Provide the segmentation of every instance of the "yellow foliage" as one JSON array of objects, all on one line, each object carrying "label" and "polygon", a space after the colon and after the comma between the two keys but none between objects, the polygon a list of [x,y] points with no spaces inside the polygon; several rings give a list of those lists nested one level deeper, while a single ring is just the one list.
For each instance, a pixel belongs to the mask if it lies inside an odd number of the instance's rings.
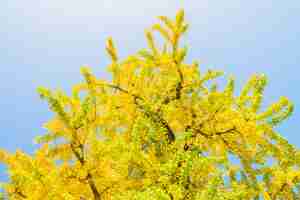
[{"label": "yellow foliage", "polygon": [[[216,200],[263,199],[267,200],[286,199],[299,199],[300,170],[300,152],[275,131],[275,127],[293,112],[293,104],[284,96],[266,109],[262,108],[263,92],[268,79],[263,75],[255,75],[251,77],[237,97],[234,92],[235,83],[233,77],[229,77],[224,90],[219,90],[216,79],[224,74],[213,69],[201,74],[198,62],[184,63],[188,48],[181,47],[179,43],[188,26],[184,18],[184,11],[180,10],[174,19],[164,16],[158,17],[162,24],[156,24],[144,32],[150,49],[143,49],[123,60],[119,60],[112,38],[108,38],[105,49],[113,62],[106,67],[112,74],[112,81],[101,80],[92,73],[88,67],[83,67],[81,71],[85,82],[74,85],[71,97],[60,91],[54,92],[44,88],[39,88],[38,92],[48,103],[55,116],[43,125],[47,132],[35,140],[42,145],[33,156],[20,151],[13,153],[0,150],[0,161],[8,166],[9,181],[3,184],[5,197],[12,200],[27,199],[38,200],[42,199],[61,200],[115,200],[119,199],[148,200]],[[164,39],[163,48],[158,48],[152,31],[158,31]]]}]

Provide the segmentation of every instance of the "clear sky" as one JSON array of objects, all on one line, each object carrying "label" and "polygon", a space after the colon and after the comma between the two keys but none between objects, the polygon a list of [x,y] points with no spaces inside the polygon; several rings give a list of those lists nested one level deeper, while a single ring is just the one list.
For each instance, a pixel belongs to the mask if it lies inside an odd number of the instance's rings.
[{"label": "clear sky", "polygon": [[[283,95],[289,97],[295,104],[294,115],[277,129],[293,144],[300,147],[300,136],[296,130],[300,130],[300,95],[299,91],[300,81],[300,28],[298,24],[300,20],[300,1],[294,0],[285,1],[267,0],[254,0],[250,1],[234,0],[223,1],[211,0],[186,1],[156,0],[90,0],[86,1],[78,0],[58,0],[44,1],[28,0],[24,1],[10,0],[1,0],[0,13],[0,112],[0,147],[13,151],[18,148],[30,153],[34,152],[33,137],[45,132],[41,125],[53,116],[49,111],[46,103],[40,100],[36,92],[37,86],[45,86],[51,88],[61,88],[69,92],[72,85],[82,80],[79,71],[82,65],[90,65],[98,77],[108,78],[105,67],[109,61],[104,51],[105,39],[109,36],[113,36],[122,58],[133,53],[140,48],[145,47],[144,30],[156,21],[156,16],[161,15],[174,16],[178,8],[184,8],[190,28],[183,42],[190,46],[189,60],[199,60],[202,64],[202,71],[210,68],[224,70],[227,75],[234,74],[239,85],[243,84],[251,74],[258,72],[266,74],[269,78],[269,84],[266,90],[265,104],[269,104]],[[3,167],[0,170],[0,181],[5,177]]]}]

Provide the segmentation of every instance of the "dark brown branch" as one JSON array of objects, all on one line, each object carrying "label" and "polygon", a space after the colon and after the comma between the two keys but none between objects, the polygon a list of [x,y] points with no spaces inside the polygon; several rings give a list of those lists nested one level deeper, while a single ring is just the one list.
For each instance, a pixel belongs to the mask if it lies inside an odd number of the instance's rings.
[{"label": "dark brown branch", "polygon": [[131,96],[134,98],[134,102],[138,107],[138,108],[142,110],[143,114],[149,118],[154,122],[160,124],[167,131],[167,135],[169,143],[172,143],[176,140],[175,135],[173,131],[166,120],[157,112],[152,111],[148,111],[144,106],[140,104],[137,100],[142,100],[140,101],[145,102],[145,100],[141,97],[137,95],[131,93],[125,89],[121,88],[121,87],[109,84],[106,84],[106,86],[117,89],[118,90]]},{"label": "dark brown branch", "polygon": [[81,183],[85,183],[87,181],[87,177],[84,177],[82,178],[78,176],[74,175],[70,175],[65,178],[70,179],[75,179],[79,181]]},{"label": "dark brown branch", "polygon": [[175,92],[175,96],[171,97],[167,96],[162,102],[162,105],[166,105],[175,100],[179,100],[181,97],[181,93],[183,92],[181,92],[183,88],[182,83],[181,81],[180,81],[176,83]]},{"label": "dark brown branch", "polygon": [[180,99],[182,95],[183,83],[183,76],[182,72],[177,64],[177,71],[179,75],[179,80],[176,84],[175,91],[175,96],[173,97],[167,97],[162,101],[162,105],[166,105],[170,103],[171,101],[178,100]]},{"label": "dark brown branch", "polygon": [[87,175],[87,180],[89,185],[91,189],[95,200],[101,200],[101,196],[98,190],[97,189],[96,185],[94,181],[93,177],[89,171]]},{"label": "dark brown branch", "polygon": [[228,149],[232,149],[231,148],[228,142],[221,136],[221,138],[223,142]]},{"label": "dark brown branch", "polygon": [[71,149],[77,159],[81,164],[82,165],[86,164],[85,163],[83,156],[83,155],[80,154],[77,149],[75,145],[73,144],[75,143],[71,143]]},{"label": "dark brown branch", "polygon": [[[231,133],[235,131],[239,133],[239,132],[234,125],[234,127],[224,131],[220,131],[216,132],[213,134],[209,134],[202,131],[201,128],[203,124],[202,122],[197,128],[192,127],[195,126],[195,122],[194,119],[196,118],[196,114],[192,111],[192,125],[190,125],[186,126],[185,131],[189,131],[190,130],[194,132],[194,135],[193,133],[192,137],[196,137],[198,134],[208,139],[210,139],[214,136],[220,136],[222,140],[227,147],[229,147],[229,145],[227,141],[223,138],[223,135]],[[185,152],[186,151],[190,149],[192,145],[190,144],[185,143],[184,148]],[[215,112],[218,112],[219,108],[218,110]]]},{"label": "dark brown branch", "polygon": [[145,100],[141,97],[137,95],[131,93],[125,89],[124,89],[119,86],[114,85],[110,84],[106,84],[104,85],[112,88],[113,88],[129,95],[134,97],[135,99],[139,99],[143,101]]},{"label": "dark brown branch", "polygon": [[231,133],[234,131],[236,131],[236,127],[232,127],[234,128],[227,129],[229,130],[221,131],[214,133],[214,135],[218,135],[218,136],[226,134]]},{"label": "dark brown branch", "polygon": [[275,199],[278,195],[284,191],[287,186],[288,188],[288,184],[287,183],[283,183],[278,191],[272,195],[272,198]]},{"label": "dark brown branch", "polygon": [[28,197],[20,191],[18,190],[17,189],[14,193],[25,199]]},{"label": "dark brown branch", "polygon": [[[191,111],[192,115],[192,124],[187,126],[185,129],[185,131],[189,131],[190,130],[194,131],[199,134],[207,138],[211,138],[211,137],[216,135],[219,136],[226,134],[231,133],[234,131],[238,132],[239,133],[235,126],[229,129],[228,130],[215,132],[214,134],[209,134],[202,131],[201,128],[203,126],[204,122],[200,123],[197,128],[194,128],[195,124],[195,120],[197,116],[196,115],[194,111],[193,110]],[[212,117],[214,118],[215,115],[219,112],[222,107],[221,105],[213,114]],[[191,136],[193,137],[197,136],[195,135]],[[210,118],[209,120],[211,120]]]},{"label": "dark brown branch", "polygon": [[[71,143],[71,149],[74,154],[76,158],[80,163],[82,166],[85,165],[84,152],[84,148],[83,144],[80,144],[76,146],[75,147],[74,143]],[[86,178],[90,188],[91,188],[94,198],[94,200],[101,200],[101,196],[98,190],[97,189],[94,179],[91,173],[89,171]],[[77,136],[77,133],[72,134],[75,136]],[[79,153],[77,149],[78,149],[79,147],[80,153]]]},{"label": "dark brown branch", "polygon": [[176,89],[176,99],[180,99],[181,95],[181,92],[183,88],[183,83],[184,79],[183,78],[183,74],[181,70],[180,71],[180,67],[176,61],[177,71],[179,75],[180,80],[179,81],[177,84]]},{"label": "dark brown branch", "polygon": [[25,199],[27,198],[27,194],[26,196],[22,191],[21,192],[19,186],[18,185],[14,188],[14,192],[13,190],[10,194],[10,192],[8,193],[9,197],[11,193],[13,194],[11,195],[17,195],[22,198]]},{"label": "dark brown branch", "polygon": [[165,119],[164,119],[157,113],[150,111],[145,111],[144,113],[148,118],[152,119],[153,122],[158,124],[162,125],[162,127],[166,129],[167,133],[167,135],[169,143],[171,143],[175,141],[175,135],[173,131]]},{"label": "dark brown branch", "polygon": [[167,194],[170,198],[170,200],[174,200],[174,198],[172,194],[167,190],[166,186],[163,186],[163,189]]}]

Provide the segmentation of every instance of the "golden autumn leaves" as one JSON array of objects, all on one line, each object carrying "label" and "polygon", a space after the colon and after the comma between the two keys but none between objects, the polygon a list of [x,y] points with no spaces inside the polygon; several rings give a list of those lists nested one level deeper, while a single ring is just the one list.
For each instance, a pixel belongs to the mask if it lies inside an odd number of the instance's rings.
[{"label": "golden autumn leaves", "polygon": [[[112,74],[112,81],[99,80],[86,66],[81,71],[85,81],[73,86],[71,96],[44,88],[37,89],[41,98],[47,101],[55,116],[43,126],[48,132],[36,139],[41,146],[34,155],[28,155],[22,152],[10,153],[0,150],[0,161],[8,166],[10,181],[4,184],[5,194],[8,199],[17,199],[118,200],[128,199],[139,200],[183,200],[260,199],[295,199],[299,196],[300,172],[300,152],[275,131],[274,127],[288,117],[293,112],[293,104],[285,97],[281,97],[279,101],[266,108],[262,108],[263,91],[267,83],[266,77],[262,75],[253,75],[237,97],[234,92],[235,83],[233,78],[228,78],[227,84],[223,90],[210,83],[224,74],[216,70],[200,71],[199,64],[195,60],[192,64],[184,63],[188,48],[180,46],[180,39],[187,30],[188,25],[185,21],[184,13],[181,9],[173,20],[165,16],[157,17],[161,21],[145,31],[148,47],[124,59],[119,58],[116,46],[110,37],[106,43],[106,50],[112,62],[107,68]],[[153,32],[157,32],[165,39],[162,48],[157,44]],[[240,162],[236,165],[232,157]]]}]

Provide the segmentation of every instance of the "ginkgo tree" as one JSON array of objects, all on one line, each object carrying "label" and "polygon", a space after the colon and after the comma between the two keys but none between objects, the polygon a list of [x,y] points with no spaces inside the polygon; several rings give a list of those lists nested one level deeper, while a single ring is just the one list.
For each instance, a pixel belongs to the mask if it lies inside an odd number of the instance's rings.
[{"label": "ginkgo tree", "polygon": [[[128,200],[259,200],[293,200],[300,199],[300,151],[275,131],[276,127],[292,113],[294,105],[285,97],[281,97],[278,102],[272,104],[268,107],[262,107],[263,93],[268,79],[263,75],[254,74],[238,94],[234,91],[235,81],[231,76],[221,90],[213,81],[224,74],[220,71],[210,70],[202,73],[197,62],[185,63],[187,48],[180,45],[179,41],[189,27],[184,18],[184,10],[179,10],[174,19],[164,16],[158,17],[160,21],[145,31],[148,47],[124,59],[119,59],[116,48],[111,38],[107,40],[106,49],[111,59],[108,69],[113,78],[108,81],[97,78],[86,66],[81,71],[85,81],[73,86],[71,96],[61,91],[54,91],[44,88],[37,89],[40,97],[48,102],[50,108],[54,113],[53,119],[44,124],[47,132],[35,139],[41,145],[32,156],[18,150],[14,153],[0,150],[0,159],[8,168],[9,181],[3,184],[3,198],[15,200]],[[154,38],[154,32],[158,32],[163,38],[163,44],[159,45]]]}]

